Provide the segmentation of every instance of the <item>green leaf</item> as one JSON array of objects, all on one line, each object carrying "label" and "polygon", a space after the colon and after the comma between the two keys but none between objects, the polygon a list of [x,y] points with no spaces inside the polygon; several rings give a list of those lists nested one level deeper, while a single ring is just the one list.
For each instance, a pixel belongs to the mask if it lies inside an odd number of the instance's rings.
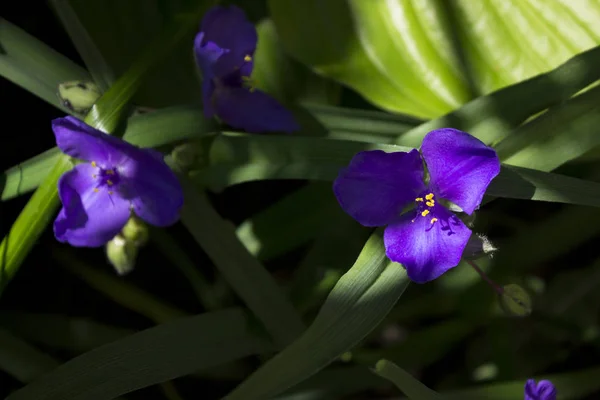
[{"label": "green leaf", "polygon": [[285,346],[297,337],[304,329],[304,325],[298,314],[289,300],[266,269],[251,255],[237,238],[235,234],[235,227],[230,223],[222,219],[212,207],[206,196],[193,185],[183,176],[181,180],[184,191],[185,202],[181,212],[181,218],[184,225],[211,259],[217,268],[234,290],[262,323],[277,345]]},{"label": "green leaf", "polygon": [[405,113],[425,118],[438,117],[467,102],[472,96],[465,72],[469,73],[477,92],[485,94],[550,70],[575,55],[600,43],[600,30],[587,15],[600,12],[600,7],[581,0],[555,2],[548,6],[532,0],[506,5],[501,2],[479,2],[475,8],[470,0],[460,0],[447,4],[433,0],[363,2],[359,0],[334,0],[324,4],[319,1],[269,0],[270,11],[283,45],[292,55],[318,72],[350,87],[381,108],[394,112]]},{"label": "green leaf", "polygon": [[595,47],[572,58],[548,73],[539,75],[522,82],[474,99],[460,108],[446,115],[422,124],[399,136],[395,143],[401,145],[418,147],[427,133],[435,129],[447,127],[453,127],[471,133],[487,144],[492,144],[513,133],[513,129],[517,127],[530,117],[550,107],[566,101],[572,96],[589,85],[600,79],[600,47]]},{"label": "green leaf", "polygon": [[[191,177],[198,182],[219,190],[231,185],[257,180],[272,179],[303,179],[333,181],[337,176],[340,169],[345,167],[356,153],[360,151],[378,149],[386,151],[409,151],[409,148],[398,146],[305,137],[283,137],[248,135],[226,132],[213,139],[203,141],[198,145],[205,151],[208,167],[190,172]],[[503,166],[500,174],[492,181],[486,193],[488,196],[558,202],[573,204],[600,206],[600,184],[557,174],[510,166]]]},{"label": "green leaf", "polygon": [[[135,332],[131,330],[112,326],[97,322],[88,318],[72,318],[57,314],[39,314],[20,312],[2,312],[0,316],[0,325],[28,341],[56,349],[67,350],[74,353],[84,352],[100,346],[123,338]],[[56,363],[49,370],[56,368],[60,364]]]},{"label": "green leaf", "polygon": [[254,57],[254,67],[252,73],[252,78],[257,88],[263,90],[284,103],[292,104],[299,100],[304,101],[312,101],[316,103],[335,104],[339,96],[340,88],[336,83],[318,76],[301,64],[287,56],[281,47],[273,22],[269,19],[264,19],[256,25],[258,36],[257,48]]},{"label": "green leaf", "polygon": [[405,371],[390,361],[382,359],[376,363],[373,372],[389,380],[411,399],[418,400],[438,400],[443,398],[439,394],[428,388]]},{"label": "green leaf", "polygon": [[4,329],[0,329],[0,370],[4,371],[16,379],[22,382],[29,382],[40,376],[50,370],[57,368],[60,364],[57,360],[35,348],[20,338],[15,336],[10,332]]},{"label": "green leaf", "polygon": [[229,400],[271,398],[316,373],[355,345],[379,324],[405,290],[409,283],[405,269],[400,265],[389,261],[386,256],[380,231],[376,231],[367,242],[354,265],[338,282],[313,322],[303,335],[266,363],[225,398]]},{"label": "green leaf", "polygon": [[82,68],[14,25],[4,19],[0,18],[0,75],[20,86],[67,113],[72,112],[67,108],[63,106],[57,95],[58,85],[66,81],[81,80],[91,80],[90,75]]},{"label": "green leaf", "polygon": [[600,87],[596,87],[560,105],[551,108],[548,112],[518,128],[508,137],[495,146],[501,160],[509,165],[524,166],[542,171],[550,171],[568,162],[581,156],[590,150],[600,146],[600,135],[598,135],[598,127],[600,123]]},{"label": "green leaf", "polygon": [[230,309],[181,319],[151,328],[98,348],[73,359],[21,389],[8,396],[6,400],[23,400],[27,399],[50,400],[68,399],[79,400],[102,400],[115,397],[145,387],[189,374],[201,369],[209,368],[250,355],[268,351],[269,347],[251,334],[246,316],[240,309]]}]

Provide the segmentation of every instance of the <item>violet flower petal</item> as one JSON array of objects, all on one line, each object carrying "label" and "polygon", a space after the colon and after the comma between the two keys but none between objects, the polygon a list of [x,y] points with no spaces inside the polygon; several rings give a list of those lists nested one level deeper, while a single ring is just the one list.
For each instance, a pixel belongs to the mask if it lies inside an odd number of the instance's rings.
[{"label": "violet flower petal", "polygon": [[242,129],[252,133],[275,131],[282,132],[291,132],[300,129],[295,121],[292,113],[286,109],[276,100],[260,90],[255,90],[251,91],[246,88],[228,87],[223,87],[216,90],[214,96],[213,104],[217,114],[224,122],[233,127],[238,129]]},{"label": "violet flower petal", "polygon": [[348,167],[340,172],[333,185],[333,191],[342,209],[364,226],[384,226],[396,218],[404,207],[415,200],[416,196],[426,188],[423,182],[423,168],[421,158],[418,151],[386,153],[380,150],[358,152],[352,159]]},{"label": "violet flower petal", "polygon": [[130,217],[130,203],[116,194],[110,195],[105,187],[95,191],[96,180],[93,176],[97,169],[88,164],[80,164],[62,176],[58,183],[58,190],[63,206],[54,223],[54,234],[58,240],[79,247],[98,247],[103,245],[119,233]]},{"label": "violet flower petal", "polygon": [[179,213],[184,201],[182,188],[176,176],[163,160],[162,154],[149,149],[143,149],[143,153],[122,167],[123,189],[121,195],[131,201],[135,214],[148,223],[155,226],[164,227],[174,224],[179,218]]},{"label": "violet flower petal", "polygon": [[430,175],[430,186],[437,195],[458,205],[469,215],[478,207],[489,184],[500,172],[500,162],[495,150],[469,134],[455,129],[444,128],[429,132],[425,137],[422,144],[421,151]]},{"label": "violet flower petal", "polygon": [[71,116],[52,120],[52,128],[55,134],[57,145],[62,152],[72,157],[87,161],[94,161],[100,166],[107,167],[119,164],[129,157],[130,154],[138,149],[134,146],[122,140],[104,133]]},{"label": "violet flower petal", "polygon": [[217,6],[210,9],[205,15],[201,24],[200,30],[204,35],[204,41],[213,43],[222,49],[226,49],[229,51],[218,59],[214,66],[214,72],[216,76],[222,76],[231,73],[234,69],[244,67],[243,75],[249,76],[252,70],[252,64],[246,64],[246,56],[253,56],[256,49],[258,38],[255,26],[247,19],[244,11],[235,6]]},{"label": "violet flower petal", "polygon": [[[404,214],[386,228],[384,234],[384,242],[386,250],[386,254],[390,260],[400,263],[406,268],[409,278],[418,283],[424,283],[437,278],[450,269],[458,265],[465,247],[471,235],[471,231],[466,227],[460,219],[442,206],[436,204],[427,216],[422,216],[418,211],[412,211]],[[432,223],[433,218],[437,219]]]},{"label": "violet flower petal", "polygon": [[524,400],[556,400],[557,396],[557,390],[551,382],[547,380],[541,380],[537,383],[532,379],[528,379],[525,385],[525,395]]}]

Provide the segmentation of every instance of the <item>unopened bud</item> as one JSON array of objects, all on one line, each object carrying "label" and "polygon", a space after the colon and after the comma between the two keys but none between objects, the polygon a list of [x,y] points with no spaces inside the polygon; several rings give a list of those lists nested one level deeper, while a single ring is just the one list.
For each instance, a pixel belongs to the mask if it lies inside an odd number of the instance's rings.
[{"label": "unopened bud", "polygon": [[486,236],[482,235],[472,234],[464,250],[463,255],[464,258],[474,260],[479,258],[485,255],[491,255],[497,250],[491,242]]},{"label": "unopened bud", "polygon": [[181,171],[187,171],[197,166],[201,163],[202,159],[202,151],[198,143],[187,143],[178,146],[174,148],[171,154],[173,160]]},{"label": "unopened bud", "polygon": [[142,220],[135,216],[132,216],[128,221],[122,230],[121,233],[122,236],[126,241],[131,242],[139,247],[143,246],[147,243],[149,236],[149,231],[147,226]]},{"label": "unopened bud", "polygon": [[63,105],[63,106],[76,113],[82,114],[86,114],[101,95],[100,91],[96,84],[92,82],[80,81],[70,81],[68,82],[64,82],[58,85],[58,92],[57,94]]},{"label": "unopened bud", "polygon": [[527,291],[517,284],[509,284],[503,287],[503,291],[499,296],[499,303],[502,309],[508,314],[515,316],[522,317],[530,315],[532,311],[532,301]]},{"label": "unopened bud", "polygon": [[106,252],[108,260],[119,275],[124,275],[133,270],[138,252],[138,247],[135,243],[129,242],[121,235],[118,235],[106,244]]}]

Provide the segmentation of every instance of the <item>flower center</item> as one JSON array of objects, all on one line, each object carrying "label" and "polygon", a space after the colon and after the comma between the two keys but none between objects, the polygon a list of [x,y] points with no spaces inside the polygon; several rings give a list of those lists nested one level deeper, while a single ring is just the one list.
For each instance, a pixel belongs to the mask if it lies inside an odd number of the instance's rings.
[{"label": "flower center", "polygon": [[114,168],[106,169],[98,166],[96,162],[91,162],[92,166],[98,169],[98,173],[91,175],[97,181],[97,185],[94,191],[98,192],[100,187],[105,187],[109,189],[107,194],[113,194],[114,188],[118,185],[120,181],[120,177],[118,171]]},{"label": "flower center", "polygon": [[[433,217],[433,213],[435,206],[435,195],[431,192],[422,197],[417,197],[415,200],[417,206],[417,210],[418,216],[416,217],[431,217],[430,221],[431,225],[438,221],[439,218]],[[412,222],[416,221],[413,218]]]}]

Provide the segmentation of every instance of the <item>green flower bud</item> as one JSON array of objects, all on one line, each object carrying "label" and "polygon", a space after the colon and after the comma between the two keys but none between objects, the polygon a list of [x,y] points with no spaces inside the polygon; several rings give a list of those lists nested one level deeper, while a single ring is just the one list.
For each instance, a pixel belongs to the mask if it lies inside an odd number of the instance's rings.
[{"label": "green flower bud", "polygon": [[188,171],[195,167],[199,167],[203,161],[202,152],[201,146],[197,143],[188,143],[177,146],[172,150],[171,156],[173,160],[181,171]]},{"label": "green flower bud", "polygon": [[532,311],[532,301],[527,291],[517,284],[509,284],[503,287],[503,293],[499,295],[499,302],[500,306],[507,314],[515,316],[522,317],[530,315]]},{"label": "green flower bud", "polygon": [[62,102],[63,106],[74,112],[82,115],[86,114],[96,101],[101,95],[101,93],[96,84],[92,82],[78,81],[70,81],[59,84],[57,95]]},{"label": "green flower bud", "polygon": [[147,226],[142,220],[135,216],[132,216],[128,221],[122,230],[121,233],[122,236],[126,241],[131,242],[139,247],[143,246],[147,243],[149,236],[149,231]]},{"label": "green flower bud", "polygon": [[119,275],[124,275],[132,271],[134,267],[138,252],[138,247],[135,243],[129,242],[121,235],[118,235],[106,244],[106,252],[108,260]]}]

